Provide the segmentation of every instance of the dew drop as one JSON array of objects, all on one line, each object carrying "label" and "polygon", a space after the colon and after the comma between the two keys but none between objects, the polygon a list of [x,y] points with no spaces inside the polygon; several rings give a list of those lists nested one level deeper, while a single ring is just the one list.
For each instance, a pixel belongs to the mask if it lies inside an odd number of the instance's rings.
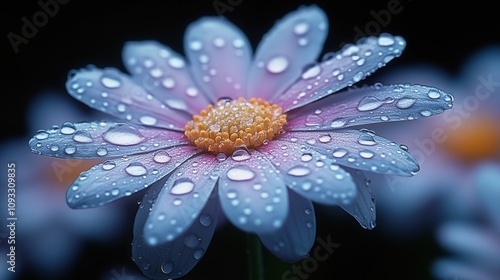
[{"label": "dew drop", "polygon": [[71,122],[68,122],[64,123],[60,130],[61,133],[67,135],[69,135],[75,133],[76,129],[74,125],[75,124],[69,123]]},{"label": "dew drop", "polygon": [[169,261],[165,263],[164,262],[161,266],[161,269],[163,273],[168,274],[172,272],[174,267],[173,263]]},{"label": "dew drop", "polygon": [[141,116],[139,120],[142,124],[147,125],[155,125],[157,123],[157,119],[155,117],[144,115],[146,116]]},{"label": "dew drop", "polygon": [[212,217],[208,215],[202,215],[199,217],[199,221],[203,226],[207,226],[206,227],[211,225],[213,221]]},{"label": "dew drop", "polygon": [[307,69],[302,75],[302,79],[309,79],[313,78],[317,76],[321,73],[321,68],[319,64],[317,64]]},{"label": "dew drop", "polygon": [[184,243],[187,247],[192,248],[194,248],[198,246],[201,242],[201,238],[195,234],[189,233],[184,237]]},{"label": "dew drop", "polygon": [[321,135],[318,140],[322,143],[327,143],[331,141],[332,139],[332,137],[328,134],[324,134],[326,135]]},{"label": "dew drop", "polygon": [[179,195],[184,195],[190,193],[194,188],[194,183],[190,180],[186,178],[182,178],[177,180],[176,180],[170,191],[172,194]]},{"label": "dew drop", "polygon": [[421,111],[420,114],[425,117],[428,117],[432,115],[432,112],[428,110],[423,110],[425,111]]},{"label": "dew drop", "polygon": [[174,68],[178,69],[184,67],[185,63],[184,62],[181,58],[175,57],[171,57],[170,59],[169,57],[168,64],[173,68]]},{"label": "dew drop", "polygon": [[116,165],[113,161],[109,160],[103,163],[102,168],[105,170],[110,170],[116,167]]},{"label": "dew drop", "polygon": [[308,126],[317,126],[321,125],[324,121],[322,118],[316,115],[308,115],[305,120],[305,125]]},{"label": "dew drop", "polygon": [[386,36],[382,36],[378,38],[378,44],[379,46],[383,46],[385,47],[390,46],[394,44],[394,39],[390,37]]},{"label": "dew drop", "polygon": [[92,143],[93,141],[92,137],[91,137],[90,133],[89,133],[85,131],[77,131],[73,136],[73,140],[80,143]]},{"label": "dew drop", "polygon": [[128,126],[123,125],[121,126],[112,127],[102,135],[103,139],[108,142],[112,144],[124,146],[136,145],[144,141],[145,139],[136,129]]},{"label": "dew drop", "polygon": [[346,149],[340,148],[338,148],[333,151],[332,155],[337,158],[341,158],[345,156],[346,154],[347,156],[348,151]]},{"label": "dew drop", "polygon": [[106,156],[108,154],[108,150],[107,149],[103,147],[99,147],[96,151],[97,155],[102,156]]},{"label": "dew drop", "polygon": [[283,56],[277,56],[268,61],[266,68],[270,73],[277,74],[284,72],[288,67],[289,63],[287,58]]},{"label": "dew drop", "polygon": [[235,166],[237,167],[233,167],[227,171],[227,176],[230,180],[237,181],[245,181],[253,179],[255,177],[255,173],[248,168],[249,167],[241,166]]},{"label": "dew drop", "polygon": [[363,77],[364,73],[363,72],[359,72],[353,77],[353,81],[355,82],[359,82]]},{"label": "dew drop", "polygon": [[36,139],[41,140],[47,139],[49,135],[50,134],[45,131],[38,131],[36,135],[35,136]]},{"label": "dew drop", "polygon": [[197,41],[191,41],[189,44],[189,48],[194,51],[198,51],[201,50],[203,46],[201,42],[196,40]]},{"label": "dew drop", "polygon": [[432,99],[436,99],[440,97],[440,93],[436,90],[432,89],[430,91],[429,89],[428,96],[428,97]]},{"label": "dew drop", "polygon": [[105,87],[110,88],[117,88],[121,86],[121,82],[120,78],[114,76],[108,75],[103,75],[101,78],[101,82]]},{"label": "dew drop", "polygon": [[378,108],[384,104],[384,102],[375,97],[371,96],[368,96],[366,97],[359,101],[357,109],[360,111],[370,111]]},{"label": "dew drop", "polygon": [[339,128],[343,127],[346,123],[346,121],[342,118],[338,118],[334,119],[330,125],[330,127],[335,128]]},{"label": "dew drop", "polygon": [[77,148],[75,148],[77,147],[73,145],[69,145],[65,147],[64,152],[69,155],[71,155],[75,153]]},{"label": "dew drop", "polygon": [[309,168],[301,166],[298,166],[291,168],[287,173],[290,175],[298,177],[306,176],[306,175],[310,174],[311,170]]},{"label": "dew drop", "polygon": [[303,154],[301,156],[301,160],[304,162],[308,162],[312,160],[313,158],[312,154],[308,153]]},{"label": "dew drop", "polygon": [[193,257],[198,260],[199,259],[204,255],[204,249],[198,248],[200,249],[195,250],[194,254],[193,252]]},{"label": "dew drop", "polygon": [[293,29],[293,32],[297,35],[302,35],[306,34],[309,30],[309,24],[305,22],[301,22],[301,23],[296,24]]},{"label": "dew drop", "polygon": [[373,158],[374,154],[373,152],[366,150],[362,150],[364,151],[360,151],[359,154],[362,157],[366,159],[368,159]]},{"label": "dew drop", "polygon": [[166,163],[170,161],[171,159],[170,155],[165,150],[161,150],[154,153],[153,160],[157,163]]},{"label": "dew drop", "polygon": [[374,140],[373,136],[366,134],[361,134],[358,139],[358,143],[359,143],[366,146],[372,146],[376,144],[375,140]]},{"label": "dew drop", "polygon": [[232,156],[231,156],[234,161],[243,161],[249,159],[251,157],[247,150],[243,149],[238,149],[233,152]]},{"label": "dew drop", "polygon": [[397,107],[401,109],[406,109],[410,107],[414,104],[415,104],[416,100],[412,98],[401,98],[396,104]]},{"label": "dew drop", "polygon": [[147,172],[147,170],[145,166],[141,163],[137,162],[132,162],[134,163],[130,163],[125,169],[126,173],[127,173],[132,176],[141,176],[146,174]]}]

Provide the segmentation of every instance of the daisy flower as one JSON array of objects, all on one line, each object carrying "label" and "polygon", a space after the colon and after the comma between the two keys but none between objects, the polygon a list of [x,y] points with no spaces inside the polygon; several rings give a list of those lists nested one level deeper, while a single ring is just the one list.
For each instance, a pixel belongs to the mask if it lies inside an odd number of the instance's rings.
[{"label": "daisy flower", "polygon": [[406,44],[402,37],[386,34],[365,38],[317,61],[328,32],[328,19],[318,6],[305,6],[283,17],[265,36],[254,52],[246,36],[230,22],[213,17],[204,17],[188,26],[184,39],[186,60],[180,54],[156,41],[127,42],[123,51],[123,60],[130,76],[113,68],[100,69],[94,66],[70,72],[66,86],[71,95],[91,107],[118,117],[118,121],[101,121],[64,124],[58,128],[40,131],[28,142],[34,153],[63,158],[102,158],[103,162],[82,173],[68,189],[67,202],[73,208],[97,207],[146,189],[136,216],[132,249],[133,258],[143,273],[152,278],[178,278],[189,272],[203,256],[213,235],[220,210],[238,229],[257,235],[265,247],[283,261],[294,262],[306,256],[314,243],[316,226],[313,203],[339,206],[352,215],[364,228],[375,227],[375,202],[364,171],[412,177],[419,169],[418,164],[405,148],[370,131],[356,127],[372,123],[419,119],[438,114],[452,107],[453,96],[433,87],[407,84],[363,86],[342,92],[401,54]]}]

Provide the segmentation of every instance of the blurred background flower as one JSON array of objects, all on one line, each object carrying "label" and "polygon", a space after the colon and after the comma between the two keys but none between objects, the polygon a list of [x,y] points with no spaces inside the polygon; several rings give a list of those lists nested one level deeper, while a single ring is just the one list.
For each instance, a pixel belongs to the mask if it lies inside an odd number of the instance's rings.
[{"label": "blurred background flower", "polygon": [[[76,210],[70,208],[66,203],[65,195],[68,187],[81,172],[91,167],[93,162],[78,160],[62,160],[37,156],[31,153],[27,145],[28,135],[24,138],[13,138],[2,141],[0,148],[2,166],[6,166],[11,162],[15,164],[15,224],[15,233],[16,273],[6,274],[4,279],[67,279],[80,259],[93,244],[104,247],[111,248],[115,240],[119,240],[120,232],[124,230],[126,214],[125,210],[126,204],[112,204],[103,208]],[[81,122],[84,112],[80,112],[71,98],[59,92],[42,92],[34,99],[29,110],[28,125],[29,130],[35,129],[41,125],[51,126],[60,122],[60,118]],[[2,221],[7,221],[7,209],[2,209]],[[2,182],[7,182],[7,173],[2,171],[1,178]],[[1,266],[11,265],[4,261]],[[96,256],[97,261],[103,256]],[[2,273],[8,269],[2,269]]]}]

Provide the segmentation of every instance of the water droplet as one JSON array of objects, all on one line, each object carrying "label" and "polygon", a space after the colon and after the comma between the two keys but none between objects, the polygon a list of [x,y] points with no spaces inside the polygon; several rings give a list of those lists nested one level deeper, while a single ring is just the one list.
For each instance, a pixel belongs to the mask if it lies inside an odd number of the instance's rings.
[{"label": "water droplet", "polygon": [[232,159],[236,161],[243,161],[249,159],[251,157],[247,150],[245,149],[237,149],[239,150],[235,150],[232,155]]},{"label": "water droplet", "polygon": [[227,176],[230,180],[237,181],[245,181],[253,179],[255,177],[255,173],[245,166],[235,166],[237,167],[233,167],[227,171]]},{"label": "water droplet", "polygon": [[306,176],[306,175],[310,174],[311,170],[309,168],[301,166],[298,166],[291,168],[287,173],[290,175],[298,177]]},{"label": "water droplet", "polygon": [[35,136],[36,139],[41,140],[47,139],[49,135],[50,134],[45,131],[41,130],[40,132],[39,130]]},{"label": "water droplet", "polygon": [[194,51],[198,51],[201,50],[203,46],[201,42],[196,40],[197,41],[191,41],[189,44],[189,48]]},{"label": "water droplet", "polygon": [[382,101],[375,97],[371,96],[366,96],[368,97],[364,97],[358,104],[358,105],[357,109],[360,111],[370,111],[378,108],[384,104],[384,101]]},{"label": "water droplet", "polygon": [[415,105],[416,100],[412,98],[401,98],[396,104],[397,107],[401,109],[405,109],[411,107],[414,103]]},{"label": "water droplet", "polygon": [[200,223],[204,226],[210,226],[212,224],[213,220],[211,216],[209,215],[201,215],[199,218]]},{"label": "water droplet", "polygon": [[54,152],[55,152],[59,150],[59,146],[56,144],[54,144],[50,146],[50,150]]},{"label": "water droplet", "polygon": [[76,129],[73,123],[67,122],[65,123],[64,123],[60,130],[61,133],[67,135],[69,135],[75,133]]},{"label": "water droplet", "polygon": [[378,38],[378,42],[379,46],[383,46],[385,47],[390,46],[394,44],[394,39],[390,37],[386,36],[382,36]]},{"label": "water droplet", "polygon": [[214,39],[213,43],[215,47],[220,48],[224,47],[225,45],[225,41],[224,39],[219,37],[219,38]]},{"label": "water droplet", "polygon": [[174,267],[173,263],[169,261],[165,263],[164,262],[161,266],[161,269],[163,273],[168,274],[172,272]]},{"label": "water droplet", "polygon": [[102,156],[106,156],[108,152],[106,148],[102,147],[99,147],[96,151],[97,155]]},{"label": "water droplet", "polygon": [[181,58],[177,57],[172,57],[168,59],[168,64],[173,68],[179,69],[180,68],[184,67],[185,63],[184,62]]},{"label": "water droplet", "polygon": [[338,148],[333,151],[332,155],[337,158],[341,158],[345,156],[348,152],[346,149],[340,148]]},{"label": "water droplet", "polygon": [[142,124],[147,125],[155,125],[157,123],[157,119],[155,117],[144,115],[146,116],[141,116],[139,120]]},{"label": "water droplet", "polygon": [[125,170],[129,175],[134,176],[141,176],[146,174],[147,173],[147,169],[146,168],[142,163],[138,162],[132,162],[134,163],[130,163],[125,169]]},{"label": "water droplet", "polygon": [[343,127],[346,123],[346,121],[342,118],[341,117],[339,118],[334,119],[330,125],[330,127],[335,128],[339,128]]},{"label": "water droplet", "polygon": [[359,136],[358,141],[361,144],[367,146],[372,146],[376,144],[375,140],[374,140],[373,136],[367,134],[363,134]]},{"label": "water droplet", "polygon": [[218,153],[216,157],[219,162],[225,161],[227,159],[227,155],[226,155],[223,153]]},{"label": "water droplet", "polygon": [[102,168],[105,170],[110,170],[116,167],[116,165],[113,161],[109,160],[103,163]]},{"label": "water droplet", "polygon": [[105,87],[110,88],[117,88],[121,86],[121,82],[120,78],[110,75],[103,75],[101,78],[101,82]]},{"label": "water droplet", "polygon": [[179,195],[184,195],[190,193],[194,188],[194,183],[190,180],[186,178],[182,178],[177,180],[176,180],[170,191],[172,194]]},{"label": "water droplet", "polygon": [[309,24],[305,22],[300,22],[294,26],[293,31],[296,35],[302,35],[306,34],[309,30]]},{"label": "water droplet", "polygon": [[201,238],[195,234],[191,233],[188,233],[184,238],[184,243],[187,247],[192,248],[194,248],[198,246],[201,242]]},{"label": "water droplet", "polygon": [[436,99],[440,97],[440,93],[436,90],[435,89],[431,89],[430,91],[429,89],[428,96],[428,97],[432,99]]},{"label": "water droplet", "polygon": [[114,188],[111,192],[111,193],[113,196],[117,196],[119,194],[120,190],[118,188]]},{"label": "water droplet", "polygon": [[322,135],[319,137],[319,141],[322,143],[327,143],[331,141],[332,139],[332,137],[328,134],[324,134],[326,135]]},{"label": "water droplet", "polygon": [[89,133],[85,131],[77,131],[73,136],[73,140],[80,143],[92,143],[93,141],[92,137],[91,137],[90,133]]},{"label": "water droplet", "polygon": [[124,146],[136,145],[144,141],[145,139],[139,132],[137,129],[124,125],[112,127],[102,135],[103,139],[112,144]]},{"label": "water droplet", "polygon": [[321,73],[321,68],[319,64],[316,64],[306,70],[302,75],[302,79],[309,79],[313,78],[317,76]]},{"label": "water droplet", "polygon": [[306,154],[302,154],[301,159],[302,161],[306,162],[311,161],[313,157],[312,154],[308,153],[304,153]]},{"label": "water droplet", "polygon": [[289,64],[288,60],[286,57],[279,55],[281,56],[277,56],[268,61],[266,67],[268,71],[274,74],[278,74],[281,73],[286,70]]},{"label": "water droplet", "polygon": [[423,110],[425,111],[421,111],[420,114],[425,117],[428,117],[432,115],[432,112],[428,110]]},{"label": "water droplet", "polygon": [[317,126],[321,125],[324,121],[322,118],[316,115],[309,115],[306,117],[305,124],[307,126]]},{"label": "water droplet", "polygon": [[175,80],[171,77],[165,77],[167,78],[163,79],[162,84],[165,88],[170,89],[172,89],[175,85]]},{"label": "water droplet", "polygon": [[359,154],[362,157],[366,159],[369,159],[373,157],[374,155],[374,153],[370,151],[366,150],[362,150],[364,151],[360,151]]},{"label": "water droplet", "polygon": [[200,249],[195,250],[194,254],[193,252],[193,257],[198,260],[199,259],[204,255],[204,249],[198,248]]},{"label": "water droplet", "polygon": [[198,90],[196,88],[192,87],[188,87],[186,90],[186,94],[191,97],[196,97],[198,94]]},{"label": "water droplet", "polygon": [[166,163],[170,161],[171,159],[170,155],[165,150],[161,150],[154,153],[153,160],[158,163]]},{"label": "water droplet", "polygon": [[353,78],[354,83],[355,82],[358,82],[363,78],[364,74],[363,72],[358,72]]},{"label": "water droplet", "polygon": [[69,155],[71,155],[75,153],[77,148],[75,148],[77,147],[73,145],[69,145],[65,147],[64,152]]}]

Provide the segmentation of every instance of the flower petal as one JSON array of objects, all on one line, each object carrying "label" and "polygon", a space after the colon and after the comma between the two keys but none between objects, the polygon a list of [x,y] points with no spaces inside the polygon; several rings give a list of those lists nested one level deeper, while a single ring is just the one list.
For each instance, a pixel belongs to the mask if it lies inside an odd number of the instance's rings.
[{"label": "flower petal", "polygon": [[500,167],[498,164],[486,163],[482,163],[474,172],[474,185],[476,186],[478,195],[479,198],[487,216],[495,227],[500,233],[500,189],[498,186],[498,182],[500,182]]},{"label": "flower petal", "polygon": [[187,29],[184,40],[185,52],[191,64],[191,71],[197,83],[208,95],[212,102],[216,102],[220,98],[225,97],[236,99],[245,95],[246,79],[252,53],[251,46],[245,34],[237,27],[227,21],[222,21],[218,18],[214,17],[205,17],[189,25]]},{"label": "flower petal", "polygon": [[378,69],[382,67],[394,58],[401,55],[406,43],[402,37],[384,33],[377,37],[369,37],[358,40],[357,45],[347,45],[339,52],[326,57],[324,61],[305,71],[299,80],[288,89],[284,94],[279,96],[270,101],[278,104],[286,112],[305,105],[319,99],[352,85],[368,76]]},{"label": "flower petal", "polygon": [[275,25],[263,38],[256,51],[255,57],[249,73],[249,80],[247,92],[249,96],[263,98],[268,100],[272,97],[282,93],[288,87],[297,79],[299,78],[305,67],[315,61],[321,52],[328,30],[328,19],[324,12],[317,6],[313,5],[308,7],[302,7],[286,16],[275,24]]},{"label": "flower petal", "polygon": [[240,162],[240,159],[234,160],[229,156],[221,165],[221,172],[219,184],[219,194],[223,211],[229,220],[237,227],[244,231],[260,234],[274,232],[283,225],[288,213],[288,192],[282,177],[278,175],[276,170],[263,156],[260,152],[254,150],[249,158]]},{"label": "flower petal", "polygon": [[69,93],[75,98],[93,108],[133,123],[148,125],[183,131],[185,123],[189,120],[189,116],[181,111],[173,109],[164,104],[155,98],[134,82],[126,75],[113,68],[100,69],[92,67],[71,71],[66,83],[66,87]]},{"label": "flower petal", "polygon": [[280,141],[272,141],[267,145],[258,148],[266,157],[281,173],[288,187],[302,196],[318,203],[333,205],[334,204],[346,204],[351,203],[356,196],[356,186],[351,178],[351,174],[347,172],[329,158],[317,151],[292,142]]},{"label": "flower petal", "polygon": [[126,68],[132,75],[136,83],[142,86],[149,92],[159,100],[173,108],[188,112],[190,115],[197,114],[210,103],[206,97],[195,84],[191,77],[189,70],[183,57],[168,47],[163,45],[156,41],[141,41],[139,42],[127,42],[124,47],[122,55]]},{"label": "flower petal", "polygon": [[441,258],[434,262],[432,266],[433,276],[434,274],[435,279],[463,279],[486,280],[498,280],[498,273],[490,271],[490,273],[483,268],[474,264],[469,263],[465,262],[467,261],[448,258]]},{"label": "flower petal", "polygon": [[356,169],[385,174],[389,174],[405,176],[413,176],[419,169],[419,165],[412,155],[405,150],[404,146],[400,146],[393,142],[374,134],[373,132],[364,129],[359,131],[355,130],[338,130],[330,132],[290,132],[280,135],[280,139],[293,142],[304,145],[325,155],[339,165],[350,167]]},{"label": "flower petal", "polygon": [[394,121],[412,120],[439,114],[453,107],[453,96],[435,88],[417,85],[402,85],[380,86],[376,85],[358,88],[344,92],[331,95],[314,103],[290,112],[288,117],[287,130],[327,130],[365,124]]},{"label": "flower petal", "polygon": [[363,228],[368,229],[374,229],[376,225],[376,219],[375,200],[370,183],[370,182],[364,175],[361,171],[352,169],[350,168],[346,168],[350,173],[356,183],[357,190],[357,194],[355,199],[351,203],[346,205],[340,204],[340,206],[343,210],[347,212],[355,218]]},{"label": "flower petal", "polygon": [[132,244],[132,250],[133,260],[144,274],[153,279],[168,279],[181,277],[188,273],[198,262],[202,258],[208,247],[214,233],[217,223],[220,207],[218,198],[214,195],[209,198],[205,206],[192,225],[174,240],[160,245],[152,246],[145,240],[143,230],[151,208],[157,196],[164,184],[158,184],[149,189],[143,199],[136,216],[134,227],[134,238]]},{"label": "flower petal", "polygon": [[213,155],[204,154],[197,157],[191,158],[177,168],[175,173],[169,176],[153,205],[144,227],[144,236],[150,245],[158,245],[175,239],[187,229],[191,226],[195,219],[200,213],[212,192],[217,181],[218,175],[215,170],[218,162]]},{"label": "flower petal", "polygon": [[174,131],[125,123],[107,122],[64,123],[61,127],[55,126],[47,130],[40,130],[29,142],[32,152],[43,155],[65,158],[103,158],[120,156],[153,151],[162,148],[166,148],[179,145],[185,145],[189,143],[184,134]]},{"label": "flower petal", "polygon": [[85,208],[101,206],[105,204],[125,196],[128,196],[145,188],[168,174],[180,164],[200,151],[191,146],[178,146],[168,149],[163,149],[145,154],[134,155],[108,160],[100,164],[96,165],[89,170],[81,173],[68,190],[66,196],[68,205],[73,208]]},{"label": "flower petal", "polygon": [[289,192],[289,204],[291,205],[288,216],[283,226],[275,232],[270,234],[260,234],[259,237],[265,247],[276,256],[283,261],[292,263],[300,260],[308,255],[315,241],[316,231],[316,222],[313,204],[310,200],[304,198],[293,192]]}]

